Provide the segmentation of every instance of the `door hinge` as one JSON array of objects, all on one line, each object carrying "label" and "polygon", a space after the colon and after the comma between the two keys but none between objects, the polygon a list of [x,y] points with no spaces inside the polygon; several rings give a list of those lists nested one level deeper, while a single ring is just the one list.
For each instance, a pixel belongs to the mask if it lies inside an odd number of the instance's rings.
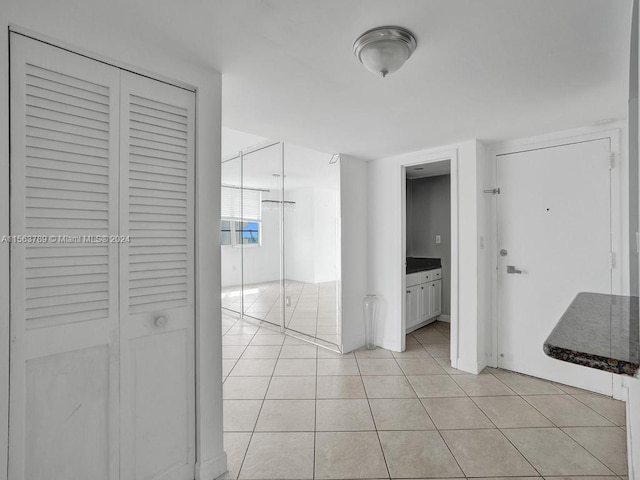
[{"label": "door hinge", "polygon": [[609,265],[610,269],[614,269],[615,267],[615,254],[614,252],[610,252],[609,257]]},{"label": "door hinge", "polygon": [[609,169],[612,170],[615,166],[615,154],[614,152],[610,152],[608,156],[609,165]]}]

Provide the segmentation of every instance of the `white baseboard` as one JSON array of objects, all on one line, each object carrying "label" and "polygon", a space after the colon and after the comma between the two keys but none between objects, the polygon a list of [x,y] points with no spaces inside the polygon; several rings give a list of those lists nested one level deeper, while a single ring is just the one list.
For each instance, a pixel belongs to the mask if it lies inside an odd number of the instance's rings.
[{"label": "white baseboard", "polygon": [[227,454],[223,451],[221,455],[208,459],[203,462],[198,462],[196,465],[196,480],[215,480],[227,472]]},{"label": "white baseboard", "polygon": [[442,314],[438,316],[437,320],[440,321],[448,323],[450,323],[450,315],[448,314]]},{"label": "white baseboard", "polygon": [[408,334],[425,326],[435,322],[439,318],[435,317],[422,322],[407,328],[406,330],[406,334]]}]

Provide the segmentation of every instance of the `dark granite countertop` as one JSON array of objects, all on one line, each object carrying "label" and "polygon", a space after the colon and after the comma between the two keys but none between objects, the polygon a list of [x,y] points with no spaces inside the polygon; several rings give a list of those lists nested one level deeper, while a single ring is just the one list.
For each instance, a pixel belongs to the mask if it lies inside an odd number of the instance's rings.
[{"label": "dark granite countertop", "polygon": [[634,375],[640,366],[639,343],[639,306],[638,297],[631,297],[582,292],[577,295],[545,342],[544,351],[548,356],[564,361],[619,374]]},{"label": "dark granite countertop", "polygon": [[409,274],[441,268],[441,258],[414,257],[406,257],[406,274]]}]

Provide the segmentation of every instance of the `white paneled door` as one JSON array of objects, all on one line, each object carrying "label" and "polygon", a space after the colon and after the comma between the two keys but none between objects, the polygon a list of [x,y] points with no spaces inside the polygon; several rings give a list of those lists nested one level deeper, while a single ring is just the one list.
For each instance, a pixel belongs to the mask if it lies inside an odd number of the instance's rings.
[{"label": "white paneled door", "polygon": [[122,442],[121,459],[123,479],[193,479],[195,456],[195,410],[193,260],[194,108],[194,96],[191,92],[123,71],[121,84],[120,135],[120,233],[131,240],[120,245],[120,306]]},{"label": "white paneled door", "polygon": [[194,94],[16,34],[11,34],[11,237],[11,302],[10,429],[9,478],[13,480],[86,480],[147,479],[184,480],[194,478],[195,450],[193,235]]},{"label": "white paneled door", "polygon": [[547,357],[543,351],[543,343],[577,293],[585,291],[610,294],[612,289],[611,248],[611,175],[609,159],[610,138],[594,140],[497,156],[497,180],[502,192],[497,197],[498,240],[498,367],[612,395],[612,374],[574,365]]}]

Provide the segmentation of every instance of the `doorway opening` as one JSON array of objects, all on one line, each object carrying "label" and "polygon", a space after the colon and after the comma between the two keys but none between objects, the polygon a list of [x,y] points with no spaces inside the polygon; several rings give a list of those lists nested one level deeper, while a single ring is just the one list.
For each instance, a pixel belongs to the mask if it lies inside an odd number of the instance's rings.
[{"label": "doorway opening", "polygon": [[435,358],[439,358],[443,367],[457,367],[457,343],[458,262],[457,167],[457,159],[453,156],[420,163],[403,165],[402,188],[403,217],[402,242],[404,265],[404,293],[402,327],[402,347],[404,351],[418,340]]}]

